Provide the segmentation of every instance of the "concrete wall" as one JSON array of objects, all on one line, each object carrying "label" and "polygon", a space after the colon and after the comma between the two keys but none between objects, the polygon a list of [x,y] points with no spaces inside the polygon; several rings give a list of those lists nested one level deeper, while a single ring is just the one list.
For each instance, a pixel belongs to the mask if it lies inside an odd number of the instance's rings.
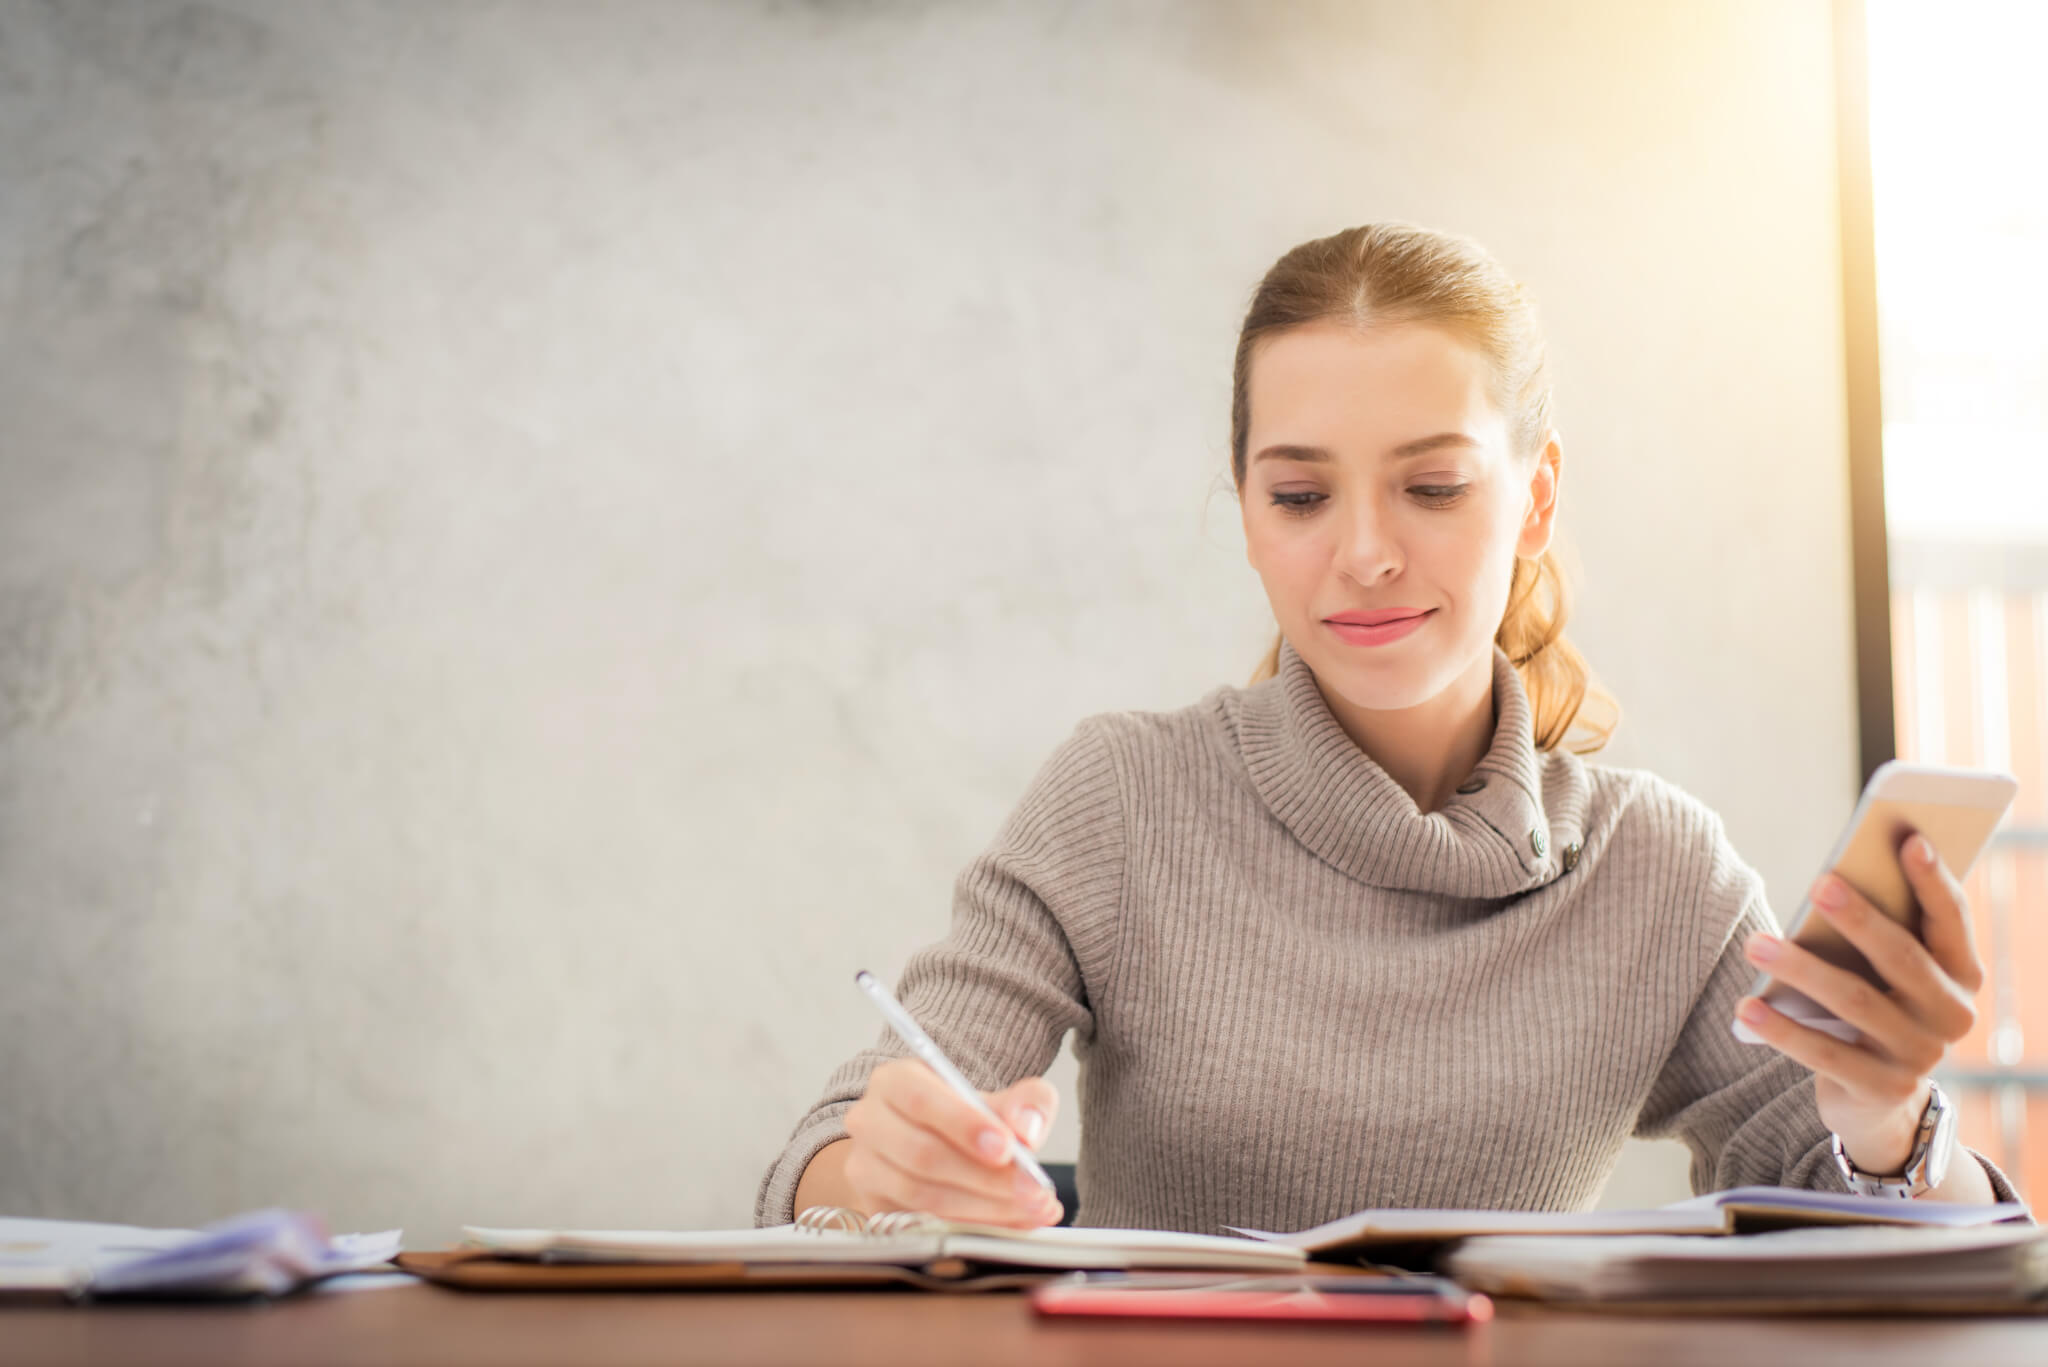
[{"label": "concrete wall", "polygon": [[[1614,761],[1655,767],[1713,803],[1788,910],[1854,795],[1828,7],[1806,3],[856,4],[0,4],[0,1212],[181,1223],[280,1201],[434,1243],[460,1223],[744,1224],[759,1171],[836,1060],[876,1032],[851,969],[887,971],[944,928],[951,882],[1075,719],[1106,708],[1173,708],[1248,672],[1271,629],[1224,480],[1229,352],[1249,288],[1286,246],[1361,221],[1398,216],[1477,235],[1534,289],[1552,330],[1567,447],[1563,521],[1585,570],[1576,636],[1629,709]],[[1682,1194],[1680,1154],[1644,1151],[1610,1201]]]}]

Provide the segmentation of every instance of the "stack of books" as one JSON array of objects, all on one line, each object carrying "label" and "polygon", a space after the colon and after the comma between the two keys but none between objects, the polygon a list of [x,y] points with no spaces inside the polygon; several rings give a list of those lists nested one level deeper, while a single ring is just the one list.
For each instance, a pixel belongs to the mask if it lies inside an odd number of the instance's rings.
[{"label": "stack of books", "polygon": [[1245,1236],[1299,1248],[1314,1257],[1433,1267],[1471,1289],[1494,1295],[1629,1309],[1740,1313],[2048,1313],[2048,1235],[2019,1203],[1975,1206],[1754,1186],[1716,1192],[1650,1210],[1574,1212],[1388,1209],[1366,1211],[1291,1235],[1240,1229]]},{"label": "stack of books", "polygon": [[1648,1304],[1716,1313],[1809,1310],[1821,1305],[1835,1311],[2048,1311],[2048,1237],[2039,1227],[1996,1224],[1971,1228],[1913,1227],[1814,1227],[1721,1238],[1656,1235],[1595,1239],[1528,1236],[1486,1236],[1467,1239],[1443,1258],[1444,1270],[1465,1286],[1500,1296],[1644,1308]]}]

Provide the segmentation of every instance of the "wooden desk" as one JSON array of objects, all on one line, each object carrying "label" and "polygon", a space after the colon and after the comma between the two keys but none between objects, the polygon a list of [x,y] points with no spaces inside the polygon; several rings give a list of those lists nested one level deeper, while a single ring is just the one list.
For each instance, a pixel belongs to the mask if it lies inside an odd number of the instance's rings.
[{"label": "wooden desk", "polygon": [[249,1305],[130,1305],[0,1308],[0,1364],[43,1367],[199,1364],[414,1367],[525,1367],[536,1364],[612,1367],[619,1364],[819,1364],[823,1367],[1002,1367],[1014,1364],[1120,1367],[1240,1367],[1284,1360],[1288,1367],[1334,1364],[1586,1367],[1591,1364],[1652,1364],[1656,1367],[1774,1367],[1784,1363],[1914,1367],[2048,1363],[2048,1319],[1698,1319],[1569,1314],[1506,1302],[1494,1323],[1472,1330],[1079,1322],[1037,1320],[1019,1295],[938,1296],[911,1292],[564,1294],[550,1295],[465,1293],[423,1285]]}]

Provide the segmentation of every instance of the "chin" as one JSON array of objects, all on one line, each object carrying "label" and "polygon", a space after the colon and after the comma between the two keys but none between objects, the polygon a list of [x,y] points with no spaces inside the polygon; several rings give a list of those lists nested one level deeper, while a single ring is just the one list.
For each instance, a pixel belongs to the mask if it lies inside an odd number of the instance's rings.
[{"label": "chin", "polygon": [[1356,708],[1374,711],[1400,711],[1420,706],[1442,690],[1437,687],[1406,681],[1376,678],[1360,678],[1358,670],[1340,668],[1334,678],[1318,670],[1318,682]]},{"label": "chin", "polygon": [[[1355,708],[1377,711],[1399,711],[1421,706],[1445,691],[1471,666],[1471,658],[1453,658],[1441,650],[1429,651],[1403,649],[1415,641],[1413,637],[1386,647],[1370,648],[1350,647],[1341,642],[1319,641],[1314,653],[1301,652],[1325,692],[1337,694]],[[1314,631],[1327,637],[1329,629],[1317,621]]]}]

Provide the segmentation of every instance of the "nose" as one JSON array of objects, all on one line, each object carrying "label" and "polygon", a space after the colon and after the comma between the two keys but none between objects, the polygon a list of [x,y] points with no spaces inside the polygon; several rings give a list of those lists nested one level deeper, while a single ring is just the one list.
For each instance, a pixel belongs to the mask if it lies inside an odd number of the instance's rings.
[{"label": "nose", "polygon": [[1336,568],[1364,587],[1398,575],[1405,562],[1385,512],[1369,499],[1354,500],[1350,516],[1339,523],[1342,540],[1335,553]]}]

